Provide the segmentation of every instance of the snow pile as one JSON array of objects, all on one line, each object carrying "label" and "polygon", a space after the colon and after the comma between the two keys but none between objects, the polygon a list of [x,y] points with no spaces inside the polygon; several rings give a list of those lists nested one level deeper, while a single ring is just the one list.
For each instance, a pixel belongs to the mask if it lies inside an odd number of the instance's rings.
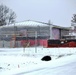
[{"label": "snow pile", "polygon": [[[76,69],[75,66],[75,64],[76,60],[75,62],[76,57],[75,52],[76,54],[76,49],[74,48],[44,48],[40,47],[42,48],[26,48],[24,53],[23,51],[23,48],[4,48],[2,49],[1,47],[0,52],[0,75],[44,75],[42,74],[47,75],[74,75],[74,74],[75,72],[76,73],[74,69]],[[45,61],[41,61],[41,58],[46,55],[47,55],[48,55],[52,57],[52,60],[47,62]],[[71,72],[73,71],[74,72],[73,74]],[[71,68],[70,70],[68,69]],[[65,73],[67,74],[64,74]]]}]

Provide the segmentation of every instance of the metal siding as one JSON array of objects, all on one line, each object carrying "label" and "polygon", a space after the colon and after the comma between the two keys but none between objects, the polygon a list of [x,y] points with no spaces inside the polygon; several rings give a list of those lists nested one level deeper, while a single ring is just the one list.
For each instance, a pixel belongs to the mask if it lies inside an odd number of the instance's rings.
[{"label": "metal siding", "polygon": [[53,39],[59,39],[60,38],[60,34],[59,29],[55,28],[53,28],[52,31],[52,35]]},{"label": "metal siding", "polygon": [[65,35],[69,35],[69,30],[61,30],[61,37]]}]

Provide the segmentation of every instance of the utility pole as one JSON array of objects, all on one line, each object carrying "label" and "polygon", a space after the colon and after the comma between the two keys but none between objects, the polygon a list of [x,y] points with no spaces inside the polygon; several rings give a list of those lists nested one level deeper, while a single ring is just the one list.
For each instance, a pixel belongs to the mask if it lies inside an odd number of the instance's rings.
[{"label": "utility pole", "polygon": [[50,32],[50,39],[54,38],[52,36],[52,24],[50,23],[50,19],[48,23],[49,24]]},{"label": "utility pole", "polygon": [[15,23],[14,24],[14,47],[16,47],[16,34]]},{"label": "utility pole", "polygon": [[37,31],[35,31],[35,53],[37,53]]}]

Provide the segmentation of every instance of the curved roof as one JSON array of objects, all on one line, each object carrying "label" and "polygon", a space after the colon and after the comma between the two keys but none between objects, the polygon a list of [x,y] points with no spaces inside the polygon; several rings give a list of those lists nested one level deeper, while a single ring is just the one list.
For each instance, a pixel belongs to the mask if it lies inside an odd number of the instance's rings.
[{"label": "curved roof", "polygon": [[48,26],[48,24],[41,22],[29,20],[21,22],[20,22],[8,25],[5,25],[9,27],[10,26],[19,26],[17,27],[24,26],[28,26],[32,27],[43,26]]},{"label": "curved roof", "polygon": [[[25,20],[27,21],[19,22],[12,24],[8,25],[0,26],[0,28],[7,27],[12,27],[16,26],[21,28],[22,27],[38,27],[36,26],[44,27],[49,26],[49,24],[50,23],[46,23],[37,21],[31,20]],[[52,25],[52,27],[63,29],[65,29],[69,30],[71,28],[69,27],[63,27],[51,24],[50,25]]]}]

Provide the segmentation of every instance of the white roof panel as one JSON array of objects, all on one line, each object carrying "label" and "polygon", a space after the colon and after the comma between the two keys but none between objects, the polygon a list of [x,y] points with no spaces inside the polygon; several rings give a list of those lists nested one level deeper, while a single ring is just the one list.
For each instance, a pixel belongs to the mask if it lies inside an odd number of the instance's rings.
[{"label": "white roof panel", "polygon": [[6,25],[9,26],[15,26],[13,25],[18,26],[33,26],[31,27],[35,26],[33,27],[38,26],[48,26],[48,24],[38,22],[29,20],[27,20],[27,21],[15,23],[10,25]]},{"label": "white roof panel", "polygon": [[[19,22],[12,24],[8,25],[0,26],[0,28],[7,27],[12,27],[16,26],[21,28],[22,27],[38,27],[36,26],[45,27],[50,25],[47,23],[37,21],[29,20],[25,20],[27,21]],[[55,25],[52,24],[53,27],[65,29],[71,29],[67,27],[62,27]]]}]

